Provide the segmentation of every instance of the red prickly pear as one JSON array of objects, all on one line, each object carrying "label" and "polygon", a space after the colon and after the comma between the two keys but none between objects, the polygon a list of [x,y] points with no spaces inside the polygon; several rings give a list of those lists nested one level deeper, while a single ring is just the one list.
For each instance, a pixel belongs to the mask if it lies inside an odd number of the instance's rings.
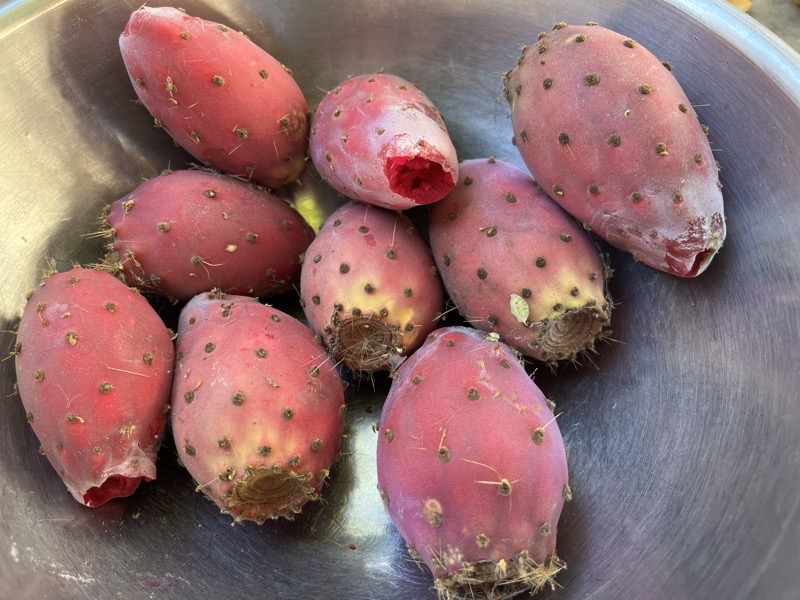
[{"label": "red prickly pear", "polygon": [[408,217],[401,213],[352,201],[338,209],[327,219],[307,251],[301,273],[301,296],[305,314],[312,329],[320,335],[334,359],[358,374],[368,375],[379,370],[392,369],[422,344],[426,336],[435,328],[443,306],[443,288],[427,243]]},{"label": "red prickly pear", "polygon": [[570,26],[559,22],[553,32],[541,34],[537,44],[525,47],[516,67],[506,74],[503,87],[510,106],[516,145],[528,168],[552,198],[593,232],[651,267],[679,276],[695,277],[706,269],[725,239],[725,219],[717,166],[707,136],[681,86],[668,67],[637,42],[598,25]]},{"label": "red prickly pear", "polygon": [[402,210],[439,200],[453,188],[458,176],[458,166],[456,152],[440,114],[428,97],[411,83],[397,76],[385,74],[356,76],[343,82],[323,98],[312,116],[309,153],[316,169],[331,186],[349,198],[395,210]]},{"label": "red prickly pear", "polygon": [[560,360],[573,360],[583,351],[592,351],[596,340],[607,335],[606,327],[610,320],[611,304],[604,292],[607,271],[598,250],[584,230],[540,189],[528,174],[506,162],[475,158],[461,163],[459,184],[447,197],[429,208],[429,233],[432,250],[450,298],[469,323],[479,329],[497,332],[503,341],[527,356],[553,364]]},{"label": "red prickly pear", "polygon": [[564,501],[571,498],[565,450],[551,406],[509,347],[497,340],[497,335],[461,327],[445,327],[431,334],[425,344],[398,369],[381,414],[377,454],[378,488],[390,516],[414,556],[422,559],[432,572],[440,598],[503,598],[525,589],[537,590],[553,583],[552,577],[566,565],[556,555],[557,527]]},{"label": "red prickly pear", "polygon": [[138,97],[155,119],[156,126],[163,127],[178,144],[203,163],[225,172],[243,177],[271,188],[277,188],[298,178],[305,167],[308,127],[308,108],[302,92],[287,68],[241,33],[230,30],[227,26],[191,16],[175,8],[143,6],[133,12],[119,40],[123,60]]},{"label": "red prickly pear", "polygon": [[295,318],[249,297],[210,293],[196,296],[183,309],[180,316],[173,398],[172,430],[181,460],[204,493],[226,514],[230,514],[236,522],[251,520],[262,523],[271,518],[293,518],[308,500],[316,500],[338,454],[343,434],[344,402],[343,384],[335,368],[326,363],[327,355],[310,330]]},{"label": "red prickly pear", "polygon": [[231,177],[199,170],[182,170],[166,173],[145,182],[107,208],[104,215],[105,235],[113,237],[105,263],[106,267],[116,272],[131,286],[181,300],[187,300],[197,294],[214,289],[251,296],[270,296],[292,289],[299,281],[302,254],[314,236],[313,231],[296,210],[264,189]]},{"label": "red prickly pear", "polygon": [[107,272],[74,267],[71,271],[49,275],[32,294],[25,307],[17,334],[16,367],[20,397],[27,411],[27,417],[41,443],[41,449],[76,500],[89,507],[96,507],[112,499],[132,495],[142,480],[149,481],[156,478],[156,460],[169,408],[174,351],[169,331],[145,299]]}]

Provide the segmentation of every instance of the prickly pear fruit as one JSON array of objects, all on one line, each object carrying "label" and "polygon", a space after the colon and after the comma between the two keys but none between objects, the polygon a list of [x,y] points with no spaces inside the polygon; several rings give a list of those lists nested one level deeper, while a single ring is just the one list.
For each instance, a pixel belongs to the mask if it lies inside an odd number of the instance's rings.
[{"label": "prickly pear fruit", "polygon": [[200,293],[214,289],[245,295],[268,297],[289,290],[300,281],[301,256],[314,236],[313,230],[295,209],[264,189],[231,177],[199,170],[182,170],[166,173],[145,182],[104,210],[103,234],[112,238],[104,264],[128,283],[143,290],[185,301]]},{"label": "prickly pear fruit", "polygon": [[267,518],[294,517],[307,501],[317,499],[340,449],[343,431],[344,399],[342,382],[335,368],[326,362],[326,353],[306,326],[293,317],[249,297],[206,292],[191,299],[180,314],[177,347],[177,362],[172,400],[172,428],[180,459],[198,484],[197,490],[205,493],[226,514],[230,514],[236,522],[252,520],[262,524]]},{"label": "prickly pear fruit", "polygon": [[331,214],[307,250],[301,273],[301,299],[309,325],[319,334],[336,362],[361,375],[394,368],[420,345],[435,327],[443,305],[443,288],[427,243],[407,216],[401,213],[352,201]]},{"label": "prickly pear fruit", "polygon": [[112,499],[132,495],[142,480],[149,481],[156,478],[156,460],[169,407],[174,351],[169,331],[145,299],[105,271],[75,268],[46,277],[27,302],[19,326],[15,351],[19,393],[31,424],[41,444],[41,449],[76,500],[89,507],[99,506]]},{"label": "prickly pear fruit", "polygon": [[606,272],[600,253],[585,231],[541,190],[528,174],[508,163],[491,159],[473,159],[461,163],[459,184],[445,199],[431,206],[429,213],[429,235],[433,254],[450,298],[469,323],[478,329],[497,332],[503,341],[527,356],[550,363],[574,359],[580,352],[594,350],[595,341],[605,335],[612,307],[604,291]]},{"label": "prickly pear fruit", "polygon": [[197,159],[219,170],[274,188],[297,179],[305,167],[308,127],[307,103],[290,70],[244,35],[221,24],[191,16],[175,8],[143,6],[133,12],[119,40],[122,57],[138,97],[154,118],[157,127],[163,127],[175,141]]},{"label": "prickly pear fruit", "polygon": [[597,25],[569,26],[560,22],[551,33],[541,34],[538,43],[525,48],[515,67],[503,79],[517,147],[528,168],[545,189],[566,211],[607,241],[654,268],[679,276],[694,277],[706,269],[725,238],[725,221],[717,166],[704,128],[670,68],[633,39]]},{"label": "prickly pear fruit", "polygon": [[462,327],[445,327],[433,332],[423,346],[399,368],[381,413],[377,455],[378,488],[388,513],[414,556],[422,559],[434,575],[436,588],[441,598],[504,598],[523,589],[553,585],[552,577],[566,565],[556,555],[557,526],[564,501],[571,498],[564,444],[550,404],[517,360],[516,355],[493,334]]},{"label": "prickly pear fruit", "polygon": [[406,80],[390,74],[373,74],[354,77],[342,83],[324,97],[312,115],[309,153],[316,169],[331,186],[349,198],[392,209],[401,210],[437,201],[453,188],[458,176],[458,164],[455,150],[439,111],[424,93]]}]

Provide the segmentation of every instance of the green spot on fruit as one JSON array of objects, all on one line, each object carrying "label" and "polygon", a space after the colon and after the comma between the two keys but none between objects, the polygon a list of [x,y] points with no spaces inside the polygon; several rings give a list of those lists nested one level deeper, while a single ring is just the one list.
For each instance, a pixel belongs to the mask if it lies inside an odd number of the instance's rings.
[{"label": "green spot on fruit", "polygon": [[290,407],[286,407],[288,408],[285,408],[282,414],[283,419],[287,421],[291,420],[294,416],[295,414],[294,410]]},{"label": "green spot on fruit", "polygon": [[316,295],[313,295],[311,298],[312,303],[316,305],[319,305],[321,300],[320,301],[320,296]]},{"label": "green spot on fruit", "polygon": [[476,400],[480,398],[480,393],[477,388],[471,387],[467,392],[467,398],[470,400]]},{"label": "green spot on fruit", "polygon": [[643,84],[638,87],[638,92],[642,95],[649,95],[652,93],[652,89],[651,85]]},{"label": "green spot on fruit", "polygon": [[445,255],[442,257],[442,261],[445,266],[450,266],[451,262],[451,257],[450,259],[449,255]]},{"label": "green spot on fruit", "polygon": [[544,428],[540,427],[536,428],[532,434],[532,439],[534,443],[538,445],[542,445],[544,441]]},{"label": "green spot on fruit", "polygon": [[318,377],[320,373],[320,369],[318,365],[312,365],[309,369],[309,374],[312,378],[316,378]]},{"label": "green spot on fruit", "polygon": [[517,198],[514,193],[510,191],[506,193],[505,198],[506,202],[513,203],[517,202]]},{"label": "green spot on fruit", "polygon": [[688,107],[686,104],[682,103],[681,102],[678,106],[679,110],[684,113],[687,113],[688,111]]},{"label": "green spot on fruit", "polygon": [[694,157],[694,161],[699,164],[703,162],[703,158],[702,155],[698,154],[697,153]]},{"label": "green spot on fruit", "polygon": [[511,367],[511,363],[506,359],[504,358],[499,361],[499,363],[502,368],[508,369]]},{"label": "green spot on fruit", "polygon": [[675,193],[672,199],[674,203],[681,203],[683,200],[683,198],[681,194],[679,193]]},{"label": "green spot on fruit", "polygon": [[185,444],[184,447],[184,452],[189,456],[195,456],[196,452],[195,448],[189,444]]},{"label": "green spot on fruit", "polygon": [[494,226],[489,226],[481,229],[486,233],[487,237],[494,237],[497,233],[497,228]]},{"label": "green spot on fruit", "polygon": [[599,192],[599,186],[596,184],[590,184],[588,188],[588,192],[593,195],[597,195]]},{"label": "green spot on fruit", "polygon": [[208,342],[210,343],[207,343],[204,349],[206,353],[210,353],[214,351],[216,347],[216,345],[212,342]]},{"label": "green spot on fruit", "polygon": [[565,484],[562,490],[562,497],[564,501],[571,501],[573,496],[572,491],[569,485]]},{"label": "green spot on fruit", "polygon": [[387,259],[392,260],[396,259],[396,254],[393,248],[390,248],[386,253],[385,255]]},{"label": "green spot on fruit", "polygon": [[570,137],[566,132],[562,132],[558,134],[558,142],[562,145],[568,145],[570,141]]},{"label": "green spot on fruit", "polygon": [[267,79],[269,78],[269,74],[267,70],[262,68],[262,69],[259,70],[259,74],[262,79]]},{"label": "green spot on fruit", "polygon": [[561,232],[559,237],[561,241],[566,242],[570,242],[571,240],[571,235],[566,232]]},{"label": "green spot on fruit", "polygon": [[320,254],[316,254],[312,257],[312,261],[315,263],[319,263],[321,259],[322,258]]},{"label": "green spot on fruit", "polygon": [[268,445],[263,445],[258,449],[258,453],[263,456],[264,456],[268,455],[271,451],[271,447]]},{"label": "green spot on fruit", "polygon": [[188,391],[184,393],[184,399],[187,404],[190,404],[194,399],[194,395],[195,397],[194,391]]},{"label": "green spot on fruit", "polygon": [[530,314],[530,308],[526,300],[522,296],[515,294],[511,294],[510,299],[510,310],[512,315],[518,322],[523,323],[527,322]]},{"label": "green spot on fruit", "polygon": [[464,185],[473,185],[471,184],[475,181],[471,178],[472,177],[466,176],[463,181]]},{"label": "green spot on fruit", "polygon": [[226,449],[227,449],[231,446],[230,441],[227,437],[223,437],[218,439],[217,443],[219,448]]},{"label": "green spot on fruit", "polygon": [[623,45],[629,48],[634,48],[636,44],[635,43],[632,39],[627,39],[623,41]]},{"label": "green spot on fruit", "polygon": [[558,312],[562,310],[563,309],[563,305],[561,303],[557,303],[552,306],[553,311]]},{"label": "green spot on fruit", "polygon": [[412,377],[411,382],[413,385],[417,385],[422,381],[422,377],[419,375],[414,375],[416,376]]},{"label": "green spot on fruit", "polygon": [[106,309],[110,312],[114,312],[116,310],[117,306],[114,302],[110,301],[104,305]]},{"label": "green spot on fruit", "polygon": [[237,406],[241,406],[244,403],[245,399],[244,393],[240,391],[236,391],[232,398],[232,403]]},{"label": "green spot on fruit", "polygon": [[158,231],[162,233],[165,233],[170,230],[170,226],[169,223],[165,222],[159,222],[157,226]]},{"label": "green spot on fruit", "polygon": [[542,83],[544,89],[547,90],[551,88],[553,84],[553,79],[551,78],[545,78]]},{"label": "green spot on fruit", "polygon": [[153,354],[149,353],[145,353],[142,358],[144,363],[150,365],[152,365],[154,358]]},{"label": "green spot on fruit", "polygon": [[249,243],[255,243],[258,237],[258,234],[250,232],[248,232],[245,236],[245,240]]},{"label": "green spot on fruit", "polygon": [[641,201],[642,197],[641,193],[637,192],[633,192],[631,196],[632,201],[636,203]]},{"label": "green spot on fruit", "polygon": [[607,144],[612,147],[617,147],[620,145],[621,141],[621,136],[618,134],[612,134],[606,141]]},{"label": "green spot on fruit", "polygon": [[257,358],[264,358],[268,355],[268,351],[264,348],[260,347],[255,350],[255,354]]},{"label": "green spot on fruit", "polygon": [[451,453],[447,447],[441,446],[438,451],[438,457],[440,461],[444,462],[448,462],[451,458]]},{"label": "green spot on fruit", "polygon": [[411,288],[405,288],[403,292],[405,297],[411,297],[413,294],[413,292]]},{"label": "green spot on fruit", "polygon": [[551,531],[551,527],[549,523],[545,522],[538,529],[540,535],[545,537],[549,535]]}]

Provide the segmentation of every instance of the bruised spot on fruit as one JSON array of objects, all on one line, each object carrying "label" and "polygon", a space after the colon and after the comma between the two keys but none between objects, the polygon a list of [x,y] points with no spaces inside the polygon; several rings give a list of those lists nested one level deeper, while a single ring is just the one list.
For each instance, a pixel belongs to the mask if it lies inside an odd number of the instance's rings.
[{"label": "bruised spot on fruit", "polygon": [[442,522],[443,509],[440,501],[433,499],[427,499],[423,505],[423,515],[429,524],[433,527],[439,527]]}]

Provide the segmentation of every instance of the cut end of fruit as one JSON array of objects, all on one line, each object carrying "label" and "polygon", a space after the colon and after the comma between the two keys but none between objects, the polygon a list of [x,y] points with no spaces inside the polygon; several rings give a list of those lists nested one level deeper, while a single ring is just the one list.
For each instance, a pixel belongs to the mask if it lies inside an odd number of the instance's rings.
[{"label": "cut end of fruit", "polygon": [[362,314],[339,321],[335,329],[330,345],[330,349],[335,359],[359,375],[369,375],[377,371],[390,369],[403,350],[402,345],[397,334],[379,316]]},{"label": "cut end of fruit", "polygon": [[593,305],[588,305],[565,312],[557,318],[550,321],[543,325],[537,344],[538,358],[549,363],[566,360],[575,360],[577,356],[583,352],[592,350],[596,341],[602,337],[610,321],[610,304],[606,303],[601,306]]},{"label": "cut end of fruit", "polygon": [[263,524],[266,520],[282,517],[291,519],[300,512],[305,503],[318,497],[312,475],[297,473],[283,469],[259,468],[237,482],[223,511],[232,515],[236,521],[250,520]]},{"label": "cut end of fruit", "polygon": [[439,600],[494,600],[511,598],[527,590],[532,596],[547,587],[555,591],[556,584],[554,578],[558,573],[566,568],[566,563],[553,554],[539,564],[532,559],[527,551],[523,551],[510,560],[465,562],[459,571],[437,578],[435,585]]},{"label": "cut end of fruit", "polygon": [[404,156],[394,156],[387,159],[384,169],[391,190],[395,193],[409,199],[420,205],[433,203],[443,198],[456,185],[453,175],[445,170],[441,163],[421,156],[410,157]]},{"label": "cut end of fruit", "polygon": [[138,487],[143,477],[127,477],[123,475],[112,475],[105,480],[102,485],[90,488],[79,500],[87,507],[98,507],[115,498],[127,497],[133,494]]}]

